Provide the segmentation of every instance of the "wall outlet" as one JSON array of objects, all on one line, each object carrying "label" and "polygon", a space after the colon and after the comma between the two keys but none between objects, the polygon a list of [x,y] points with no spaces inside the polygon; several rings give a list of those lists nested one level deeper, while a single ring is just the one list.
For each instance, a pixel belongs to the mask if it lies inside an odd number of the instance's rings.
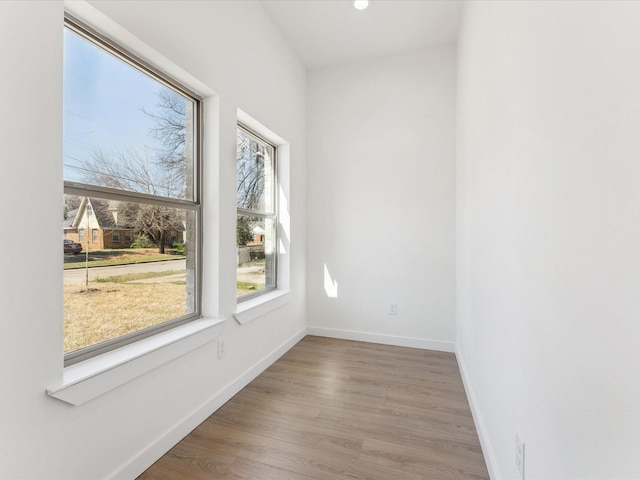
[{"label": "wall outlet", "polygon": [[220,338],[219,340],[218,338],[218,357],[219,359],[224,357],[225,355],[225,340],[224,338]]},{"label": "wall outlet", "polygon": [[392,315],[396,315],[397,313],[397,302],[393,301],[392,301],[388,303],[388,314]]},{"label": "wall outlet", "polygon": [[520,476],[520,480],[524,480],[525,476],[525,444],[521,440],[518,434],[516,432],[516,465],[518,469]]}]

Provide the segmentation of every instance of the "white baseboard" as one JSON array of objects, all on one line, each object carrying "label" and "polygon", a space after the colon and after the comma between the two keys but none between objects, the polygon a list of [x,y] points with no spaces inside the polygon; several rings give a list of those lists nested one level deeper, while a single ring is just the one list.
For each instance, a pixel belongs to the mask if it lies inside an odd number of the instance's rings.
[{"label": "white baseboard", "polygon": [[493,480],[504,478],[500,473],[497,461],[488,434],[474,391],[469,379],[465,361],[460,349],[456,346],[455,352],[464,387],[471,410],[472,415],[483,453],[490,478]]},{"label": "white baseboard", "polygon": [[243,374],[233,381],[171,428],[163,435],[142,451],[108,478],[114,479],[132,479],[138,476],[151,465],[200,424],[279,358],[307,335],[307,328],[301,330],[278,347],[269,355],[251,367]]},{"label": "white baseboard", "polygon": [[311,335],[374,343],[423,349],[447,352],[455,352],[455,343],[443,341],[418,338],[379,334],[347,330],[322,328],[320,327],[308,327],[307,334]]}]

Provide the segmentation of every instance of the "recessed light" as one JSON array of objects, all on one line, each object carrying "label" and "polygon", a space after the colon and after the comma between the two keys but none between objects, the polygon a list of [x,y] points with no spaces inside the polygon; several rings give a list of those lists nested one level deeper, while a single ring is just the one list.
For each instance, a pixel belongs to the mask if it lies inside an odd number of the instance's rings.
[{"label": "recessed light", "polygon": [[354,0],[354,8],[356,8],[358,10],[363,10],[367,8],[369,4],[369,1],[367,0]]}]

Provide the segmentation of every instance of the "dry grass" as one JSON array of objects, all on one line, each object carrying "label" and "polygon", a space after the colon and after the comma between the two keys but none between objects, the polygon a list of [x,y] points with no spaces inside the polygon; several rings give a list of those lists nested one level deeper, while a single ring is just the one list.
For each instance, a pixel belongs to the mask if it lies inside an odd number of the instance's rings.
[{"label": "dry grass", "polygon": [[64,349],[65,353],[89,346],[181,316],[185,314],[186,286],[167,283],[137,284],[102,283],[89,282],[89,291],[85,292],[83,287],[78,285],[69,285],[64,287]]},{"label": "dry grass", "polygon": [[[184,272],[169,271],[165,272],[145,272],[114,276],[90,282],[88,292],[84,292],[84,285],[73,284],[64,286],[64,349],[66,353],[112,339],[185,315],[186,287],[183,279],[175,280],[173,276]],[[238,296],[256,292],[265,288],[265,273],[259,262],[253,262],[238,276],[237,291]],[[159,283],[141,283],[145,280],[160,276]]]}]

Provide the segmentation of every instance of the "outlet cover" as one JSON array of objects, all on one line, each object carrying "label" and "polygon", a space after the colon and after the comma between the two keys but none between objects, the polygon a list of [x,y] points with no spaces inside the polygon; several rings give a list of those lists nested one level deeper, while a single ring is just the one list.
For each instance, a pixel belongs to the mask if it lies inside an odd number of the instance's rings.
[{"label": "outlet cover", "polygon": [[397,315],[397,302],[393,301],[392,301],[388,303],[388,314],[393,315]]}]

